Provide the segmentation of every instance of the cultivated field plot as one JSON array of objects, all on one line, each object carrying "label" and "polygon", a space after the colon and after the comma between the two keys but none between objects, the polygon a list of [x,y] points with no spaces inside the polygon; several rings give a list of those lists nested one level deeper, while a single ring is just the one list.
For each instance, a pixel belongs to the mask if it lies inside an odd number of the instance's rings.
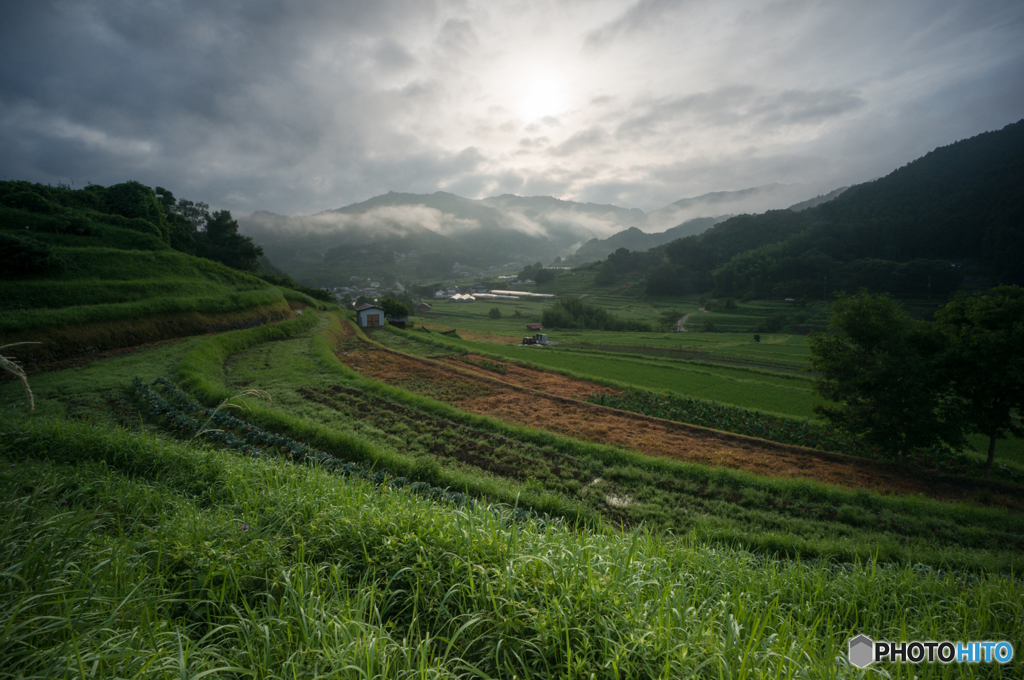
[{"label": "cultivated field plot", "polygon": [[812,393],[810,377],[798,374],[758,371],[745,368],[698,362],[691,362],[637,355],[566,350],[560,347],[548,348],[513,346],[466,342],[466,348],[536,365],[647,389],[664,390],[785,415],[800,417],[813,417],[811,406],[819,400]]},{"label": "cultivated field plot", "polygon": [[[286,338],[261,329],[175,342],[71,369],[32,375],[39,414],[65,415],[99,424],[112,421],[133,429],[153,426],[128,389],[135,376],[145,380],[199,370],[211,380],[222,381],[229,396],[249,387],[267,390],[274,404],[260,412],[277,414],[263,424],[349,460],[371,464],[379,473],[408,477],[512,505],[562,516],[602,517],[617,526],[649,528],[723,546],[743,546],[763,554],[888,562],[1016,572],[1024,565],[1021,514],[1011,514],[1020,496],[1004,496],[996,490],[948,486],[951,498],[958,491],[975,505],[952,505],[917,496],[884,496],[788,478],[758,476],[736,470],[735,461],[751,452],[733,447],[733,467],[699,465],[560,436],[469,413],[359,376],[310,350],[330,327],[320,322]],[[416,376],[420,385],[439,397],[463,404],[490,399],[499,406],[534,400],[553,413],[569,402],[554,394],[539,401],[519,386],[493,381],[490,371],[461,372],[462,363],[435,366],[446,378],[441,382],[430,371]],[[375,350],[353,336],[330,335],[366,376]],[[208,348],[225,338],[249,334],[266,338],[210,364]],[[0,384],[2,411],[25,408],[20,384]],[[680,426],[673,429],[714,453],[713,440],[730,438]],[[544,389],[570,396],[584,383],[550,375]],[[509,365],[505,377],[531,386],[544,377]],[[601,409],[580,412],[578,424],[596,434]],[[877,471],[863,468],[848,474],[876,478]],[[645,421],[633,418],[632,431],[649,430]],[[807,457],[802,463],[826,464]]]},{"label": "cultivated field plot", "polygon": [[[918,494],[946,500],[961,500],[970,495],[966,487],[907,476],[884,463],[778,445],[627,413],[574,401],[592,393],[613,392],[610,388],[565,376],[509,365],[507,374],[502,376],[449,359],[441,363],[410,357],[366,343],[349,343],[337,356],[344,363],[364,376],[454,405],[463,410],[561,434],[582,441],[615,445],[674,460],[731,468],[773,477],[810,479],[834,485],[894,494]],[[1007,504],[1016,508],[1018,502],[1006,499]]]},{"label": "cultivated field plot", "polygon": [[[789,479],[759,477],[723,467],[711,467],[652,457],[530,429],[465,412],[353,374],[325,372],[310,356],[308,336],[260,344],[231,357],[226,366],[229,390],[258,384],[272,393],[282,426],[295,417],[339,433],[349,430],[386,453],[374,465],[408,477],[441,484],[454,489],[498,488],[505,503],[519,503],[519,497],[554,492],[563,500],[541,506],[523,505],[545,512],[577,512],[574,507],[623,527],[646,526],[650,529],[774,554],[856,560],[877,558],[884,561],[954,565],[1005,570],[1017,563],[1024,545],[1018,545],[1019,519],[998,509],[949,505],[920,497],[881,496]],[[459,372],[462,362],[418,367],[412,358],[403,385],[451,402],[510,401],[510,392],[529,400],[529,393],[515,385],[493,381],[486,370],[477,375]],[[350,328],[331,335],[341,357],[368,379],[383,356],[407,359],[359,341]],[[1013,499],[990,494],[979,502],[1012,508]],[[506,376],[532,383],[534,373],[509,367]],[[551,375],[569,395],[580,383]],[[558,408],[559,396],[545,399],[545,408]],[[298,427],[311,436],[308,424]]]},{"label": "cultivated field plot", "polygon": [[[460,339],[448,339],[464,349],[522,362],[646,389],[671,392],[797,418],[816,418],[811,406],[821,401],[813,393],[813,374],[808,372],[810,354],[805,335],[761,334],[761,342],[754,342],[750,334],[722,333],[631,333],[551,330],[546,332],[556,346],[546,348],[524,347],[520,344],[526,328],[517,338],[489,333],[485,330],[471,331],[457,327]],[[1001,465],[1003,474],[1016,481],[1024,479],[1024,439],[1011,437],[999,441],[996,454],[997,465]],[[379,340],[402,351],[421,356],[439,357],[445,355],[445,350],[389,334],[377,336]],[[985,460],[989,440],[981,435],[972,435],[965,455],[976,460]],[[424,340],[432,336],[418,332],[410,337],[414,340]],[[434,330],[451,330],[453,326],[433,326]],[[473,327],[487,329],[486,320]]]}]

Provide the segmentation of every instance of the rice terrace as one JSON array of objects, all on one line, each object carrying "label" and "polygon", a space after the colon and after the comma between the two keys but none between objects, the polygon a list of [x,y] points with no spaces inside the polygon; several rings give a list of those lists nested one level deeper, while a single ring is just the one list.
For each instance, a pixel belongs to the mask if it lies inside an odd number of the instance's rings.
[{"label": "rice terrace", "polygon": [[[722,680],[1024,678],[1024,125],[1011,75],[1024,61],[1024,9],[898,3],[866,10],[830,3],[595,3],[468,3],[312,3],[300,13],[263,4],[178,13],[161,2],[128,7],[83,2],[12,13],[3,47],[18,76],[0,80],[0,434],[0,680],[95,678]],[[957,92],[956,116],[942,104]]]}]

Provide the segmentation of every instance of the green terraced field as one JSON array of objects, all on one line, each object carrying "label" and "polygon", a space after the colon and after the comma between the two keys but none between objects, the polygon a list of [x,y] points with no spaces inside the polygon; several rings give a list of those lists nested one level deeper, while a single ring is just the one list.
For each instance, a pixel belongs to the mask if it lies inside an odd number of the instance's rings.
[{"label": "green terraced field", "polygon": [[800,375],[778,374],[735,367],[657,358],[560,350],[556,348],[545,348],[495,345],[484,343],[465,342],[466,347],[542,366],[605,379],[628,385],[677,393],[791,416],[814,417],[810,406],[821,401],[812,395],[810,379]]}]

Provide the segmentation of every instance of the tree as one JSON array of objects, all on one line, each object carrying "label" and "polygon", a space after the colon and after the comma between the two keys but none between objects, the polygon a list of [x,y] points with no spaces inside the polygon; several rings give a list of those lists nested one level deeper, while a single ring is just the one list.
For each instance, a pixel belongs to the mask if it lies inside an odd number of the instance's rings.
[{"label": "tree", "polygon": [[169,242],[168,228],[165,221],[161,203],[153,189],[135,180],[110,186],[105,190],[105,208],[108,213],[119,215],[131,219],[142,219],[157,227],[163,239]]},{"label": "tree", "polygon": [[188,200],[182,199],[177,201],[168,208],[171,212],[182,217],[190,223],[194,232],[204,231],[208,222],[211,218],[209,211],[209,205],[203,202],[193,202]]},{"label": "tree", "polygon": [[386,318],[400,318],[409,316],[411,310],[406,305],[391,297],[386,297],[379,303],[384,312]]},{"label": "tree", "polygon": [[498,320],[502,318],[502,314],[499,308],[495,307],[489,310],[488,315],[490,319]]},{"label": "tree", "polygon": [[1024,411],[1024,289],[1016,286],[1003,286],[992,289],[987,295],[959,295],[936,313],[937,324],[946,331],[949,342],[942,371],[949,376],[954,394],[954,407],[966,432],[981,434],[989,438],[985,477],[991,477],[997,439],[1010,434],[1024,438],[1024,431],[1020,419]]},{"label": "tree", "polygon": [[948,383],[938,369],[942,341],[933,324],[911,320],[891,298],[862,291],[854,296],[840,295],[833,308],[828,333],[814,333],[809,338],[812,369],[821,373],[815,384],[816,393],[836,404],[814,406],[815,412],[861,438],[865,443],[902,458],[915,449],[935,446],[943,442],[956,446],[962,442],[959,425],[952,419],[944,418]]},{"label": "tree", "polygon": [[197,252],[202,256],[222,263],[236,269],[254,272],[258,270],[258,258],[263,255],[262,248],[254,244],[251,238],[238,233],[239,226],[226,209],[212,213],[206,220],[205,231],[197,234]]}]

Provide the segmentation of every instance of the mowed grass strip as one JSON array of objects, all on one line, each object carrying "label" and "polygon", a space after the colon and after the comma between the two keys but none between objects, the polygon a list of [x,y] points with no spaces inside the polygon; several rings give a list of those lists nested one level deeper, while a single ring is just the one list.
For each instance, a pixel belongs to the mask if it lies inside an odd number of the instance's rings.
[{"label": "mowed grass strip", "polygon": [[[858,674],[845,661],[846,640],[859,633],[890,640],[1019,640],[1024,632],[1024,591],[1019,581],[990,575],[972,579],[865,563],[845,566],[772,560],[695,541],[668,541],[643,529],[622,535],[571,529],[558,523],[515,522],[495,506],[453,510],[406,493],[339,479],[322,470],[179,444],[142,434],[63,421],[0,421],[0,541],[0,567],[8,585],[1,606],[7,626],[0,642],[5,674],[18,677],[118,676],[138,678],[226,674],[263,678],[290,677],[616,677],[845,678]],[[1007,667],[979,664],[883,665],[894,678],[1016,677],[1023,667],[1019,658]]]}]

